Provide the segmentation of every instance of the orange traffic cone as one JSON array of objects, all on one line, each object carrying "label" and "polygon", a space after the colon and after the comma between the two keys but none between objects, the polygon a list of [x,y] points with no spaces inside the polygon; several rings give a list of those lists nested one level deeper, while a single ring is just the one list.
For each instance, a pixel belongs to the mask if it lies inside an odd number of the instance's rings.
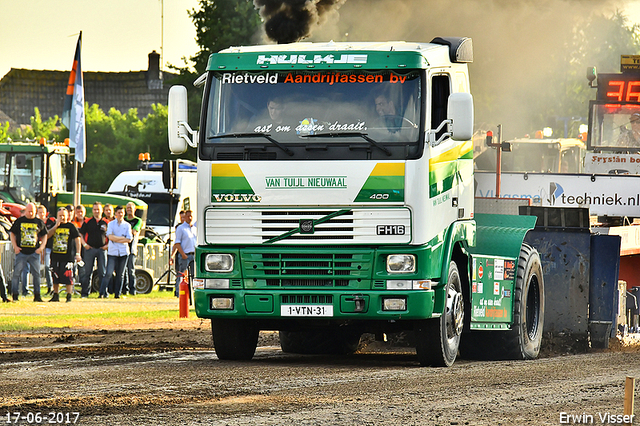
[{"label": "orange traffic cone", "polygon": [[179,318],[189,318],[189,285],[186,280],[186,272],[182,276],[182,280],[179,285]]}]

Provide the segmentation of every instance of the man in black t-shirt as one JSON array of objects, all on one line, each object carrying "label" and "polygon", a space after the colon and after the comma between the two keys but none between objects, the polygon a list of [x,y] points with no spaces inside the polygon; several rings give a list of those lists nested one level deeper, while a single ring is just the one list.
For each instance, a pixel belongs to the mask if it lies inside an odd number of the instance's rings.
[{"label": "man in black t-shirt", "polygon": [[40,291],[40,267],[41,263],[40,259],[45,247],[47,238],[47,233],[44,222],[40,219],[36,217],[36,207],[34,203],[28,203],[25,208],[25,215],[17,219],[13,224],[10,230],[10,236],[15,255],[14,269],[12,277],[12,294],[14,302],[19,300],[19,286],[21,274],[28,263],[33,277],[34,302],[42,302]]},{"label": "man in black t-shirt", "polygon": [[[51,245],[52,241],[48,238],[43,258],[44,262],[44,269],[45,277],[47,285],[47,295],[50,295],[52,293],[52,289],[51,262]],[[48,216],[48,212],[46,207],[41,204],[37,206],[37,210],[36,217],[37,217],[44,221],[47,231],[48,231],[54,226],[56,222],[56,217]]]},{"label": "man in black t-shirt", "polygon": [[56,223],[48,232],[48,238],[52,243],[51,262],[51,266],[53,282],[53,296],[50,302],[59,302],[59,284],[65,284],[67,294],[66,299],[67,303],[71,301],[73,292],[73,272],[74,252],[76,261],[82,261],[80,253],[81,247],[81,236],[75,225],[69,222],[69,216],[68,211],[64,208],[59,208]]},{"label": "man in black t-shirt", "polygon": [[82,287],[81,292],[81,297],[87,297],[91,291],[91,285],[90,281],[93,270],[94,263],[97,263],[96,273],[98,277],[98,282],[101,283],[106,271],[108,241],[106,237],[107,224],[102,217],[102,205],[99,201],[93,204],[92,214],[92,218],[84,222],[79,230],[81,234],[85,236],[84,249],[84,270],[85,272],[81,278]]}]

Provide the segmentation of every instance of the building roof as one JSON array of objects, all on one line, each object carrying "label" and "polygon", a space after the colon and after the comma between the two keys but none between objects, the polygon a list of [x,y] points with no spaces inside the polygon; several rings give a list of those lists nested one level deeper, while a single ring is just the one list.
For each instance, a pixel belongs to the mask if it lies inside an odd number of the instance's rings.
[{"label": "building roof", "polygon": [[[83,72],[85,101],[88,105],[97,104],[105,113],[114,108],[125,114],[130,108],[137,108],[139,118],[146,117],[152,110],[151,105],[158,103],[166,105],[170,84],[164,83],[174,77],[174,74],[159,72],[159,55],[153,51],[149,56],[149,69],[145,71],[117,72]],[[56,115],[61,117],[70,71],[32,70],[12,68],[0,81],[0,109],[16,124],[30,124],[30,117],[34,115],[34,108],[38,107],[43,121]],[[8,120],[1,119],[3,123]]]}]

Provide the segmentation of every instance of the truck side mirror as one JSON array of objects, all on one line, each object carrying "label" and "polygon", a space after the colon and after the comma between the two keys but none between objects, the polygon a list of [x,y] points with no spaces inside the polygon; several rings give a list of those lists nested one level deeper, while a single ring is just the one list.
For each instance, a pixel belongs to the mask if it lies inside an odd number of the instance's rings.
[{"label": "truck side mirror", "polygon": [[464,141],[472,139],[473,133],[473,99],[471,93],[453,93],[449,96],[447,113],[448,119],[451,120],[450,131],[452,139],[458,141]]},{"label": "truck side mirror", "polygon": [[188,133],[187,128],[188,113],[187,90],[185,86],[175,85],[170,88],[168,100],[168,139],[170,152],[177,155],[185,152],[187,148]]}]

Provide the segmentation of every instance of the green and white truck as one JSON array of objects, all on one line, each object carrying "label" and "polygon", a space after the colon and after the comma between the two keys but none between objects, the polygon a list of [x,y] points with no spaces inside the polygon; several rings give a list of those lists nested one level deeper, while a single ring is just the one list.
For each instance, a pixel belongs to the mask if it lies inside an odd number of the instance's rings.
[{"label": "green and white truck", "polygon": [[391,42],[371,43],[297,43],[281,45],[232,47],[210,56],[207,73],[195,83],[205,83],[199,132],[187,125],[187,96],[185,87],[172,86],[169,97],[169,147],[177,155],[191,146],[198,149],[198,237],[193,285],[196,315],[211,319],[214,345],[220,360],[252,359],[260,330],[279,330],[282,351],[296,353],[348,353],[356,350],[362,334],[414,331],[417,356],[422,365],[451,366],[458,355],[523,359],[536,358],[540,349],[544,312],[544,286],[540,259],[535,249],[523,242],[526,232],[534,227],[536,217],[474,213],[473,108],[467,65],[474,57],[470,38],[437,38],[428,43]]}]

